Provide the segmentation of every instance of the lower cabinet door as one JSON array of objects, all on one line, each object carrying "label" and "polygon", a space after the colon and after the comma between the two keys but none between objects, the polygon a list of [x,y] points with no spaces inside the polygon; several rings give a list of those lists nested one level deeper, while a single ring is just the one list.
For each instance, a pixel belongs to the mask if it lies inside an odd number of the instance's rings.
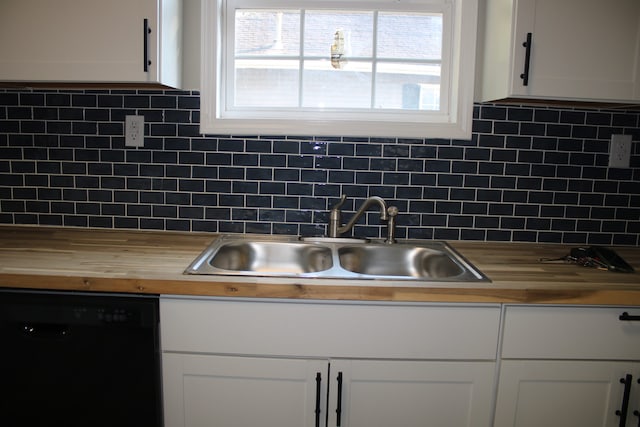
[{"label": "lower cabinet door", "polygon": [[330,360],[328,427],[422,427],[426,426],[453,427],[475,426],[489,427],[491,422],[495,362],[382,361],[353,360]]},{"label": "lower cabinet door", "polygon": [[[559,361],[505,360],[501,364],[496,406],[495,427],[599,427],[638,426],[638,418],[634,413],[638,408],[640,388],[638,386],[638,364],[626,362],[586,361]],[[625,386],[628,391],[626,398],[627,402],[626,422],[622,420],[625,398]],[[627,377],[631,380],[629,384],[625,384]]]},{"label": "lower cabinet door", "polygon": [[164,405],[165,427],[308,427],[324,427],[326,422],[327,360],[266,358],[163,353]]}]

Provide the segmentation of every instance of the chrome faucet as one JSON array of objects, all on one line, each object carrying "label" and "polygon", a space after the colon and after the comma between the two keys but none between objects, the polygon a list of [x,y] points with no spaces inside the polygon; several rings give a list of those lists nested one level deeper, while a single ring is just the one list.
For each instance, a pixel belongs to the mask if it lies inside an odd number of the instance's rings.
[{"label": "chrome faucet", "polygon": [[384,242],[391,243],[395,243],[395,218],[398,213],[397,207],[393,206],[388,207],[385,201],[377,196],[368,197],[355,214],[347,224],[342,227],[341,212],[341,208],[346,200],[346,195],[343,194],[339,202],[331,208],[328,229],[328,236],[334,238],[338,237],[342,234],[350,230],[367,209],[374,204],[378,204],[380,211],[380,219],[388,222],[387,238]]}]

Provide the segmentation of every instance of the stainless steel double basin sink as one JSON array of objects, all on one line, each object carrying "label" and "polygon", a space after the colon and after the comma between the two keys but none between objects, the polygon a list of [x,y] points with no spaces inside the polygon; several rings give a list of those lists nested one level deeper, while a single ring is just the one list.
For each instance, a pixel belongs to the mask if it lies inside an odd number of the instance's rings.
[{"label": "stainless steel double basin sink", "polygon": [[186,274],[234,276],[252,276],[263,277],[385,280],[396,281],[426,281],[431,282],[454,281],[489,281],[489,279],[445,242],[413,240],[405,240],[398,243],[388,244],[380,240],[366,240],[343,238],[301,238],[289,236],[221,235],[185,270]]}]

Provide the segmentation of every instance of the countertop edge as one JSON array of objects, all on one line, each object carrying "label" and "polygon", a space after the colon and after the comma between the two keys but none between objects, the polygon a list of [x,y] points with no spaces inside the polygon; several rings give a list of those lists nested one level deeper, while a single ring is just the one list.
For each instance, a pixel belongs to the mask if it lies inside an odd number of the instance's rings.
[{"label": "countertop edge", "polygon": [[77,276],[42,274],[0,274],[0,288],[66,291],[99,292],[217,297],[317,300],[388,301],[407,302],[541,304],[640,306],[640,289],[623,289],[619,288],[603,289],[576,288],[570,289],[511,288],[499,287],[445,287],[439,286],[426,288],[404,287],[385,287],[284,284],[267,284],[228,282],[185,281],[174,279],[120,278],[93,276]]}]

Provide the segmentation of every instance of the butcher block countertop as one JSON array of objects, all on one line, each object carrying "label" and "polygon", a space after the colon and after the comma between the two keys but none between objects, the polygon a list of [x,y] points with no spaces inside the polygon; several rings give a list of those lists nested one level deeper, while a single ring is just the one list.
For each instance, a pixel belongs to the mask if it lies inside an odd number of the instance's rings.
[{"label": "butcher block countertop", "polygon": [[428,283],[409,286],[361,280],[309,279],[277,279],[184,275],[183,271],[215,238],[216,234],[17,226],[0,226],[0,287],[86,291],[96,291],[232,297],[428,302],[595,304],[640,306],[640,247],[613,247],[638,272],[631,274],[619,273],[583,267],[563,262],[541,263],[539,258],[558,258],[568,254],[572,245],[454,241],[448,243],[490,278],[492,282],[460,283]]}]

